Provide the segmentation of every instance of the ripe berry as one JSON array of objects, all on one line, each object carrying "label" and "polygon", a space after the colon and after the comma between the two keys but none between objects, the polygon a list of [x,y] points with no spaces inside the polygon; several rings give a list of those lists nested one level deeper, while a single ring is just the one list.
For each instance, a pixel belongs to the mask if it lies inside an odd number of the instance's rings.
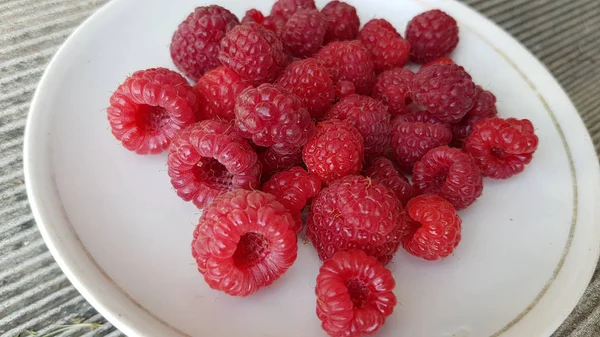
[{"label": "ripe berry", "polygon": [[256,153],[245,140],[235,130],[230,123],[214,120],[204,120],[185,129],[174,139],[169,151],[167,162],[169,175],[173,186],[180,197],[187,201],[192,201],[198,208],[202,208],[209,204],[219,195],[240,188],[250,189],[259,187],[260,165]]},{"label": "ripe berry", "polygon": [[379,72],[391,69],[395,67],[402,67],[407,63],[410,51],[410,44],[405,40],[401,36],[389,22],[383,19],[371,19],[362,29],[359,34],[359,39],[367,49],[371,52],[376,72]]},{"label": "ripe berry", "polygon": [[168,149],[172,139],[182,129],[189,125],[194,123],[199,104],[193,89],[183,77],[176,72],[163,68],[154,68],[135,72],[122,83],[110,97],[110,105],[107,109],[107,115],[113,135],[122,143],[124,147],[139,154],[156,154]]},{"label": "ripe berry", "polygon": [[408,69],[400,68],[395,68],[384,72],[377,77],[373,90],[372,97],[382,101],[382,102],[388,106],[388,111],[393,117],[407,112],[406,105],[410,100],[410,84],[414,77],[414,73]]},{"label": "ripe berry", "polygon": [[292,55],[299,58],[303,58],[310,57],[320,49],[323,44],[325,33],[327,29],[327,23],[323,15],[317,9],[299,9],[286,23],[280,35],[282,41],[287,51]]},{"label": "ripe berry", "polygon": [[328,70],[324,67],[315,59],[310,58],[304,60],[296,61],[287,67],[276,82],[278,86],[297,96],[301,101],[303,105],[309,112],[312,118],[319,119],[323,117],[332,104],[334,99],[334,85]]},{"label": "ripe berry", "polygon": [[335,41],[354,40],[358,35],[360,25],[360,21],[357,13],[356,8],[344,2],[335,0],[329,2],[321,11],[327,20],[328,26],[327,32],[325,38],[325,44]]},{"label": "ripe berry", "polygon": [[277,33],[275,34],[280,35],[283,30],[285,25],[287,21],[287,19],[281,16],[277,15],[270,15],[266,17],[265,18],[262,24],[264,28],[271,31]]},{"label": "ripe berry", "polygon": [[238,18],[225,8],[215,5],[198,7],[179,25],[172,38],[170,49],[172,59],[177,68],[192,80],[197,81],[204,73],[221,65],[221,63],[218,58],[220,41],[232,28],[239,24]]},{"label": "ripe berry", "polygon": [[335,96],[337,99],[341,99],[354,94],[356,93],[355,87],[353,83],[349,81],[340,81],[336,84],[335,91]]},{"label": "ripe berry", "polygon": [[256,9],[249,9],[245,14],[241,21],[242,24],[251,23],[256,23],[260,25],[262,25],[265,19],[265,18],[262,12]]},{"label": "ripe berry", "polygon": [[249,23],[237,26],[226,34],[222,40],[220,45],[219,60],[238,74],[244,79],[256,84],[267,82],[274,80],[287,63],[287,55],[285,54],[283,45],[274,32],[270,31],[255,23]]},{"label": "ripe berry", "polygon": [[269,148],[259,154],[259,160],[262,165],[262,179],[267,180],[274,174],[288,169],[294,166],[302,164],[302,154],[300,149],[294,153],[285,155],[281,155],[276,152],[271,148]]},{"label": "ripe berry", "polygon": [[259,289],[271,284],[287,271],[297,257],[297,241],[294,220],[289,212],[272,195],[258,191],[237,190],[225,194],[218,198],[204,210],[193,238],[192,250],[200,272],[209,286],[233,296],[249,296]]},{"label": "ripe berry", "polygon": [[397,302],[393,290],[395,286],[395,281],[391,272],[371,257],[359,250],[338,253],[332,258],[324,262],[320,269],[316,284],[315,291],[317,298],[317,316],[322,322],[322,328],[330,337],[357,337],[375,334],[383,325],[387,317],[391,315]]},{"label": "ripe berry", "polygon": [[295,95],[290,94],[271,84],[265,83],[256,88],[247,88],[237,97],[235,108],[236,126],[243,137],[251,139],[257,146],[270,147],[279,154],[289,154],[294,153],[303,146],[314,133],[315,125],[308,112],[302,105],[301,101]]},{"label": "ripe berry", "polygon": [[473,156],[483,175],[497,179],[505,179],[523,171],[525,167],[532,159],[533,154],[537,148],[538,142],[538,138],[535,134],[533,125],[529,120],[525,119],[521,120],[510,118],[505,120],[500,118],[492,118],[478,121],[474,124],[472,133],[466,140],[464,146],[465,150]]},{"label": "ripe berry", "polygon": [[278,16],[283,18],[286,20],[290,19],[298,10],[303,9],[316,9],[316,6],[314,0],[277,0],[272,7],[270,14],[272,16]]},{"label": "ripe berry", "polygon": [[482,119],[494,117],[498,114],[496,107],[496,97],[489,91],[483,89],[479,86],[476,86],[475,103],[472,108],[461,121],[452,125],[453,138],[453,142],[462,147],[463,142],[470,134],[474,123]]},{"label": "ripe berry", "polygon": [[416,16],[407,24],[406,37],[411,46],[411,55],[414,60],[419,63],[427,63],[449,54],[454,50],[459,40],[457,23],[452,17],[440,10],[431,10]]},{"label": "ripe berry", "polygon": [[461,225],[462,221],[452,204],[438,196],[432,195],[421,195],[410,200],[407,205],[402,236],[402,244],[406,251],[425,260],[435,260],[447,257],[452,253],[459,243],[461,239]]},{"label": "ripe berry", "polygon": [[361,170],[364,157],[364,142],[363,138],[358,130],[346,122],[338,120],[329,120],[317,124],[317,131],[313,138],[308,141],[302,152],[302,156],[305,163],[310,172],[317,175],[324,183],[329,183],[344,176],[354,174],[358,174]]},{"label": "ripe berry", "polygon": [[244,80],[236,73],[227,67],[221,66],[210,71],[205,74],[199,79],[194,88],[200,102],[199,119],[221,119],[229,121],[235,118],[234,110],[236,98],[243,90],[252,85]]},{"label": "ripe berry", "polygon": [[391,160],[384,157],[377,158],[371,163],[370,167],[365,170],[365,176],[369,177],[381,183],[389,189],[397,198],[400,202],[404,205],[413,197],[413,190],[412,186],[404,174],[403,174],[397,170]]},{"label": "ripe berry", "polygon": [[343,98],[328,111],[325,117],[327,119],[334,119],[345,120],[358,129],[364,139],[365,157],[367,161],[384,154],[389,144],[391,135],[390,116],[385,105],[381,102],[368,96],[363,96],[354,94]]},{"label": "ripe berry", "polygon": [[420,69],[415,75],[411,84],[411,97],[414,102],[423,106],[430,112],[444,122],[454,123],[460,121],[472,108],[475,102],[475,97],[476,93],[475,86],[470,76],[461,66],[449,64],[439,64]]},{"label": "ripe berry", "polygon": [[482,176],[473,158],[467,153],[455,148],[450,148],[446,146],[442,146],[431,150],[420,159],[414,166],[412,179],[414,188],[418,195],[426,193],[438,195],[448,201],[458,210],[463,209],[472,204],[482,194],[483,186]]}]

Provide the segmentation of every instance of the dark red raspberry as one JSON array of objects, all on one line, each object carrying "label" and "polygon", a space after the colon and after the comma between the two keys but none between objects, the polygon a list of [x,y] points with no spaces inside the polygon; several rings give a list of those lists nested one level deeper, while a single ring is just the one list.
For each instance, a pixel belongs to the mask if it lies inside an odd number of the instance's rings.
[{"label": "dark red raspberry", "polygon": [[262,12],[256,9],[249,9],[245,14],[241,21],[242,24],[249,23],[256,23],[262,25],[265,19],[265,18]]},{"label": "dark red raspberry", "polygon": [[475,85],[470,76],[461,66],[449,64],[439,64],[420,69],[415,75],[411,84],[411,97],[414,102],[423,106],[442,121],[451,123],[460,121],[473,106],[475,102]]},{"label": "dark red raspberry", "polygon": [[537,148],[538,142],[538,138],[535,134],[533,125],[529,120],[525,119],[521,120],[510,118],[505,120],[500,118],[492,118],[478,121],[474,124],[472,133],[466,140],[464,146],[465,150],[473,156],[483,175],[497,179],[505,179],[523,171],[525,167],[532,159],[533,154]]},{"label": "dark red raspberry", "polygon": [[272,7],[270,14],[272,16],[278,16],[282,17],[286,20],[290,19],[298,10],[303,9],[316,9],[316,6],[314,0],[277,0]]},{"label": "dark red raspberry", "polygon": [[290,213],[272,195],[258,191],[237,190],[225,194],[218,198],[203,211],[192,244],[192,250],[200,272],[209,286],[233,296],[248,296],[260,289],[271,284],[287,271],[297,258],[297,239],[294,229],[295,223]]},{"label": "dark red raspberry", "polygon": [[391,191],[379,181],[361,176],[351,175],[335,181],[323,189],[319,195],[313,201],[307,223],[307,234],[322,260],[326,260],[339,251],[351,249],[360,249],[384,262],[390,261],[400,244],[400,235],[402,206]]},{"label": "dark red raspberry", "polygon": [[327,29],[327,23],[323,15],[317,9],[299,9],[286,23],[280,35],[282,41],[288,52],[295,57],[301,58],[310,57],[320,49],[323,44],[325,33]]},{"label": "dark red raspberry", "polygon": [[396,30],[388,21],[381,19],[371,19],[362,29],[359,34],[359,39],[367,48],[371,53],[376,72],[379,72],[391,69],[395,67],[402,67],[407,63],[410,53],[410,44],[405,40],[401,36]]},{"label": "dark red raspberry", "polygon": [[296,61],[286,68],[277,81],[277,85],[296,95],[301,100],[303,105],[309,112],[311,116],[316,119],[322,118],[332,104],[334,99],[334,86],[328,70],[324,67],[315,59],[310,58],[304,60]]},{"label": "dark red raspberry", "polygon": [[364,157],[364,141],[359,131],[348,123],[340,120],[329,120],[317,124],[317,130],[315,136],[309,140],[303,150],[302,155],[304,162],[311,173],[315,174],[325,183],[329,183],[346,175],[357,174],[361,171]]},{"label": "dark red raspberry", "polygon": [[348,96],[355,94],[356,90],[354,85],[352,82],[348,81],[339,81],[336,85],[335,92],[335,96],[337,99],[341,99]]},{"label": "dark red raspberry", "polygon": [[358,249],[346,252],[340,252],[321,266],[316,283],[315,291],[317,298],[317,316],[322,322],[322,328],[330,337],[358,337],[375,334],[383,325],[387,317],[391,315],[397,302],[396,297],[393,292],[395,281],[391,272],[371,257]]},{"label": "dark red raspberry", "polygon": [[392,134],[391,145],[394,157],[404,172],[412,172],[414,164],[419,160],[431,149],[444,145],[448,145],[452,139],[452,134],[449,125],[441,122],[436,117],[425,111],[416,111],[411,113],[397,116],[392,122]]},{"label": "dark red raspberry", "polygon": [[402,243],[405,250],[414,255],[422,258],[426,260],[435,260],[447,257],[452,253],[459,243],[461,239],[461,225],[462,221],[452,204],[440,197],[435,195],[423,195],[413,198],[408,202],[405,215],[404,227],[402,235]]},{"label": "dark red raspberry", "polygon": [[336,119],[348,121],[350,124],[358,129],[363,137],[365,150],[365,159],[368,161],[376,157],[384,154],[389,144],[391,132],[390,115],[387,111],[387,107],[380,101],[373,98],[354,94],[343,98],[328,111],[325,117],[327,119]]},{"label": "dark red raspberry", "polygon": [[239,95],[236,101],[235,111],[236,119],[236,126],[243,137],[251,139],[257,146],[270,147],[279,154],[289,154],[297,152],[308,140],[314,132],[315,124],[297,96],[290,94],[271,84],[265,83],[256,88],[248,88]]},{"label": "dark red raspberry", "polygon": [[392,162],[392,161],[384,157],[379,157],[372,162],[369,168],[365,170],[365,176],[366,176],[378,181],[387,187],[397,198],[404,206],[413,195],[413,191],[412,186],[404,174],[398,171]]},{"label": "dark red raspberry", "polygon": [[334,83],[341,81],[351,81],[355,86],[356,92],[360,94],[367,95],[371,92],[375,79],[374,65],[371,59],[370,53],[360,41],[342,41],[340,42],[333,42],[323,47],[314,57],[322,62],[328,68]]},{"label": "dark red raspberry", "polygon": [[262,178],[267,180],[275,173],[283,171],[288,169],[294,166],[302,164],[302,154],[300,149],[296,152],[291,154],[285,155],[281,155],[275,152],[272,148],[268,148],[266,151],[259,153],[259,160],[262,165]]},{"label": "dark red raspberry", "polygon": [[164,68],[153,68],[135,72],[122,83],[110,97],[110,105],[107,109],[107,114],[113,135],[122,143],[124,147],[139,154],[156,154],[168,149],[172,139],[182,129],[189,125],[194,123],[199,106],[194,90],[182,76],[175,72]]},{"label": "dark red raspberry", "polygon": [[172,38],[170,49],[172,59],[177,68],[192,80],[197,81],[204,73],[217,67],[222,64],[218,58],[220,41],[232,28],[239,24],[238,18],[225,8],[215,5],[203,7],[198,7],[179,25]]},{"label": "dark red raspberry", "polygon": [[334,41],[354,40],[358,36],[360,24],[359,18],[357,14],[356,8],[344,2],[335,0],[329,2],[321,11],[324,15],[328,23],[328,27],[325,39],[325,44]]},{"label": "dark red raspberry", "polygon": [[476,87],[475,103],[472,108],[461,121],[452,125],[453,137],[453,142],[460,147],[464,141],[470,134],[474,123],[482,119],[494,117],[498,114],[496,107],[496,97],[489,91],[483,89],[479,86]]},{"label": "dark red raspberry", "polygon": [[426,193],[438,195],[451,203],[457,210],[461,210],[472,204],[482,194],[483,186],[482,177],[480,171],[472,157],[467,153],[459,149],[441,146],[427,152],[414,166],[412,179],[414,188],[417,194],[422,194]]},{"label": "dark red raspberry", "polygon": [[244,89],[252,85],[244,80],[236,73],[227,67],[221,66],[210,71],[205,74],[199,79],[194,88],[200,102],[199,119],[221,119],[229,121],[235,118],[234,110],[236,98]]},{"label": "dark red raspberry", "polygon": [[202,208],[209,204],[219,195],[240,188],[250,189],[258,188],[261,167],[255,152],[246,141],[235,130],[230,123],[214,120],[205,120],[188,127],[174,139],[167,158],[168,172],[173,186],[181,198],[187,201],[192,201],[198,208]]},{"label": "dark red raspberry", "polygon": [[423,65],[422,64],[422,68],[427,67],[432,65],[447,64],[456,64],[452,59],[444,57],[440,58],[430,62]]},{"label": "dark red raspberry", "polygon": [[458,32],[459,31],[457,23],[452,17],[440,10],[431,10],[416,16],[407,24],[406,37],[411,46],[411,55],[414,60],[419,63],[427,63],[447,55],[453,51],[458,43],[459,39]]},{"label": "dark red raspberry", "polygon": [[287,57],[283,45],[274,32],[270,31],[255,23],[250,23],[237,26],[233,29],[221,40],[219,58],[222,63],[236,72],[243,78],[257,85],[264,82],[268,82],[274,80],[287,63]]},{"label": "dark red raspberry", "polygon": [[279,35],[283,30],[287,21],[287,19],[281,16],[275,15],[270,15],[266,17],[265,18],[262,25],[267,29]]},{"label": "dark red raspberry", "polygon": [[388,106],[388,111],[393,117],[407,112],[406,107],[407,102],[410,101],[410,84],[414,76],[413,72],[407,69],[401,68],[395,68],[382,73],[378,76],[373,89],[372,97],[382,101],[382,102]]}]

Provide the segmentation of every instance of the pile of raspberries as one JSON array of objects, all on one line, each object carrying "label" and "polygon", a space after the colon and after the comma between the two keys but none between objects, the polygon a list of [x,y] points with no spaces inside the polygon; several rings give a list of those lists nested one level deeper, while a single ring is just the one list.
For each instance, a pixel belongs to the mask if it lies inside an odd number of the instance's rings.
[{"label": "pile of raspberries", "polygon": [[[176,29],[169,49],[175,66],[183,75],[161,67],[134,72],[113,92],[107,112],[113,135],[128,149],[139,154],[157,154],[167,150],[168,175],[178,196],[203,210],[192,240],[192,254],[208,286],[234,296],[248,296],[277,280],[297,260],[298,236],[309,239],[323,263],[316,282],[317,314],[325,332],[334,337],[371,335],[377,332],[396,304],[394,276],[386,267],[401,245],[407,253],[431,261],[451,256],[461,239],[461,219],[457,212],[474,203],[482,194],[484,177],[503,180],[521,172],[531,160],[538,143],[531,121],[499,118],[494,94],[474,83],[468,72],[448,57],[459,41],[457,21],[438,9],[419,14],[408,23],[404,37],[386,19],[372,19],[361,26],[355,7],[340,1],[332,1],[319,11],[312,0],[278,0],[267,16],[253,8],[240,20],[226,8],[215,5],[196,8]],[[403,67],[409,62],[423,64],[416,73]]]}]

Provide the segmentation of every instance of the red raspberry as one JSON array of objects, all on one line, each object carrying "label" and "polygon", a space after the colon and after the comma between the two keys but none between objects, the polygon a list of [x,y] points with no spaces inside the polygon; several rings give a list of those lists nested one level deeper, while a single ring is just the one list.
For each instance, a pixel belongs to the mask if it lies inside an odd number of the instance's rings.
[{"label": "red raspberry", "polygon": [[238,18],[225,8],[215,5],[203,7],[198,7],[179,25],[172,38],[170,49],[171,56],[174,63],[179,70],[194,81],[197,81],[204,73],[221,65],[218,58],[220,41],[232,28],[239,24]]},{"label": "red raspberry", "polygon": [[454,50],[459,40],[457,23],[452,17],[440,10],[431,10],[416,16],[407,24],[406,37],[411,46],[411,55],[414,60],[419,63],[425,63],[433,61],[450,53]]},{"label": "red raspberry", "polygon": [[389,191],[393,192],[399,201],[400,201],[404,206],[413,195],[413,191],[412,186],[404,174],[403,174],[397,170],[391,160],[384,157],[379,157],[374,160],[369,168],[364,171],[366,176],[378,181],[387,187]]},{"label": "red raspberry", "polygon": [[430,261],[446,257],[453,253],[461,239],[461,225],[462,221],[452,204],[438,196],[432,195],[421,195],[410,200],[407,205],[405,216],[404,227],[402,235],[402,243],[405,250],[414,255]]},{"label": "red raspberry", "polygon": [[266,17],[265,18],[262,24],[265,28],[276,33],[278,35],[282,32],[287,21],[284,17],[276,15],[270,15]]},{"label": "red raspberry", "polygon": [[461,66],[448,64],[441,64],[423,68],[416,73],[411,84],[411,97],[414,102],[423,106],[442,121],[451,123],[460,121],[471,109],[475,102],[475,97],[476,91],[470,75]]},{"label": "red raspberry", "polygon": [[391,145],[394,157],[404,172],[412,172],[414,164],[419,160],[431,149],[444,145],[448,145],[452,139],[452,134],[449,125],[441,122],[429,113],[425,111],[417,111],[396,117],[392,122],[392,134]]},{"label": "red raspberry", "polygon": [[286,23],[280,35],[282,41],[288,52],[293,56],[301,58],[310,57],[320,49],[323,44],[323,40],[327,29],[327,23],[323,15],[317,9],[299,9]]},{"label": "red raspberry", "polygon": [[241,21],[242,24],[251,23],[256,23],[260,25],[262,25],[265,19],[265,18],[262,12],[256,9],[249,9],[245,14],[245,15]]},{"label": "red raspberry", "polygon": [[154,68],[135,72],[122,83],[110,97],[110,105],[107,110],[108,119],[114,136],[122,143],[124,147],[139,154],[158,154],[169,148],[171,141],[182,128],[194,123],[199,104],[193,89],[183,77],[176,72],[163,68]]},{"label": "red raspberry", "polygon": [[283,45],[274,32],[270,31],[255,23],[250,23],[237,26],[229,32],[221,41],[219,59],[224,64],[236,72],[243,78],[256,84],[267,82],[274,80],[287,63],[287,55],[285,54]]},{"label": "red raspberry", "polygon": [[383,325],[387,317],[391,315],[397,302],[396,297],[393,292],[395,281],[391,272],[371,257],[358,249],[346,252],[340,252],[321,266],[316,283],[315,291],[317,298],[317,316],[322,322],[322,328],[330,337],[358,337],[375,334]]},{"label": "red raspberry", "polygon": [[181,198],[187,201],[192,201],[198,208],[202,208],[209,204],[218,196],[229,191],[240,188],[250,189],[259,187],[260,165],[256,154],[250,146],[235,130],[230,123],[214,120],[205,120],[188,127],[175,138],[170,149],[167,162],[169,175],[173,186]]},{"label": "red raspberry", "polygon": [[302,105],[301,101],[295,95],[290,94],[271,84],[265,83],[256,88],[248,88],[239,95],[236,101],[235,111],[237,128],[242,136],[253,141],[257,146],[270,147],[279,154],[289,154],[294,153],[303,146],[314,133],[315,125],[308,112]]},{"label": "red raspberry", "polygon": [[351,81],[355,86],[356,92],[360,94],[367,95],[371,92],[375,79],[374,66],[369,51],[358,41],[343,41],[339,42],[333,42],[323,47],[314,57],[322,62],[329,70],[334,83],[341,81]]},{"label": "red raspberry", "polygon": [[243,90],[251,85],[249,82],[245,81],[236,73],[227,67],[221,66],[210,71],[205,74],[199,79],[194,88],[200,102],[199,119],[214,119],[218,118],[229,121],[235,118],[234,110],[236,98]]},{"label": "red raspberry", "polygon": [[359,18],[357,14],[356,8],[344,2],[334,0],[336,1],[331,1],[320,11],[324,15],[328,23],[328,28],[325,37],[325,44],[334,41],[354,40],[358,36],[360,24]]},{"label": "red raspberry", "polygon": [[355,87],[353,83],[349,81],[339,81],[336,85],[335,92],[335,96],[337,99],[341,99],[354,94],[356,93]]},{"label": "red raspberry", "polygon": [[277,0],[272,7],[270,14],[272,16],[278,16],[282,17],[286,20],[290,19],[298,10],[303,9],[316,9],[316,6],[314,0]]},{"label": "red raspberry", "polygon": [[259,154],[259,160],[262,165],[262,178],[267,180],[275,173],[283,171],[288,169],[294,166],[302,164],[302,154],[300,148],[298,151],[291,154],[281,155],[275,152],[272,148],[268,148],[263,152]]},{"label": "red raspberry", "polygon": [[376,72],[379,72],[391,69],[395,67],[402,67],[407,63],[410,51],[410,44],[405,40],[401,36],[389,22],[383,19],[371,19],[362,29],[359,34],[359,39],[367,48],[371,52]]},{"label": "red raspberry", "polygon": [[473,156],[483,175],[497,179],[505,179],[523,171],[525,167],[532,159],[533,154],[537,148],[538,142],[538,138],[535,134],[533,125],[529,120],[525,119],[521,120],[510,118],[505,120],[500,118],[490,118],[492,119],[481,120],[475,123],[471,135],[466,139],[464,147],[467,152]]},{"label": "red raspberry", "polygon": [[204,210],[199,222],[192,244],[192,249],[200,272],[209,286],[233,296],[249,296],[259,289],[271,284],[287,271],[297,258],[297,239],[294,230],[295,223],[290,213],[272,195],[258,191],[237,190],[222,195]]},{"label": "red raspberry", "polygon": [[463,142],[470,134],[474,123],[482,119],[494,117],[498,114],[496,107],[496,98],[490,91],[484,90],[479,86],[476,86],[475,103],[472,108],[461,121],[452,125],[453,138],[453,142],[461,146]]},{"label": "red raspberry", "polygon": [[401,68],[395,68],[382,73],[378,76],[373,89],[372,97],[382,101],[382,102],[388,106],[388,112],[393,116],[406,113],[406,105],[410,98],[410,84],[414,76],[413,72],[407,69]]},{"label": "red raspberry", "polygon": [[441,146],[426,153],[414,166],[412,179],[414,188],[417,194],[429,193],[438,195],[451,203],[458,210],[463,209],[472,204],[482,194],[483,186],[482,176],[473,158],[467,153],[459,149]]},{"label": "red raspberry", "polygon": [[440,58],[430,62],[423,65],[422,64],[422,68],[427,67],[432,65],[449,64],[456,64],[452,59],[444,57]]},{"label": "red raspberry", "polygon": [[387,111],[387,107],[382,102],[367,96],[363,96],[354,94],[343,98],[328,111],[325,117],[327,119],[338,119],[347,121],[353,126],[357,128],[363,137],[365,150],[365,159],[369,160],[384,154],[389,144],[391,132],[390,119],[390,115]]},{"label": "red raspberry", "polygon": [[311,173],[315,174],[325,183],[329,183],[344,176],[354,174],[358,174],[361,170],[364,157],[364,141],[359,131],[346,122],[338,120],[329,120],[317,124],[317,131],[313,138],[309,140],[303,150],[302,155],[304,162]]},{"label": "red raspberry", "polygon": [[304,107],[308,110],[311,116],[316,119],[322,118],[332,104],[334,99],[334,86],[328,70],[324,67],[315,59],[310,58],[304,60],[296,61],[286,68],[277,81],[277,85],[300,98]]}]

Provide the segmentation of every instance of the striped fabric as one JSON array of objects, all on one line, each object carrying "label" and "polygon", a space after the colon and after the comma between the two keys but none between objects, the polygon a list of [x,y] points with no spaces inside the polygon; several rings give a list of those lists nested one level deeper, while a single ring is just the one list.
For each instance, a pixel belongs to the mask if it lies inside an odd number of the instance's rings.
[{"label": "striped fabric", "polygon": [[[72,30],[107,0],[0,0],[0,220],[0,325],[0,337],[43,335],[67,324],[72,326],[56,336],[114,337],[123,335],[97,313],[77,292],[62,273],[43,243],[28,206],[23,180],[22,153],[23,132],[29,104],[38,81],[51,57]],[[596,149],[600,150],[600,40],[600,0],[464,0],[503,27],[536,54],[546,65],[566,90],[581,114],[596,144]],[[600,336],[600,276],[597,272],[581,303],[556,333],[555,337],[582,337]]]}]

